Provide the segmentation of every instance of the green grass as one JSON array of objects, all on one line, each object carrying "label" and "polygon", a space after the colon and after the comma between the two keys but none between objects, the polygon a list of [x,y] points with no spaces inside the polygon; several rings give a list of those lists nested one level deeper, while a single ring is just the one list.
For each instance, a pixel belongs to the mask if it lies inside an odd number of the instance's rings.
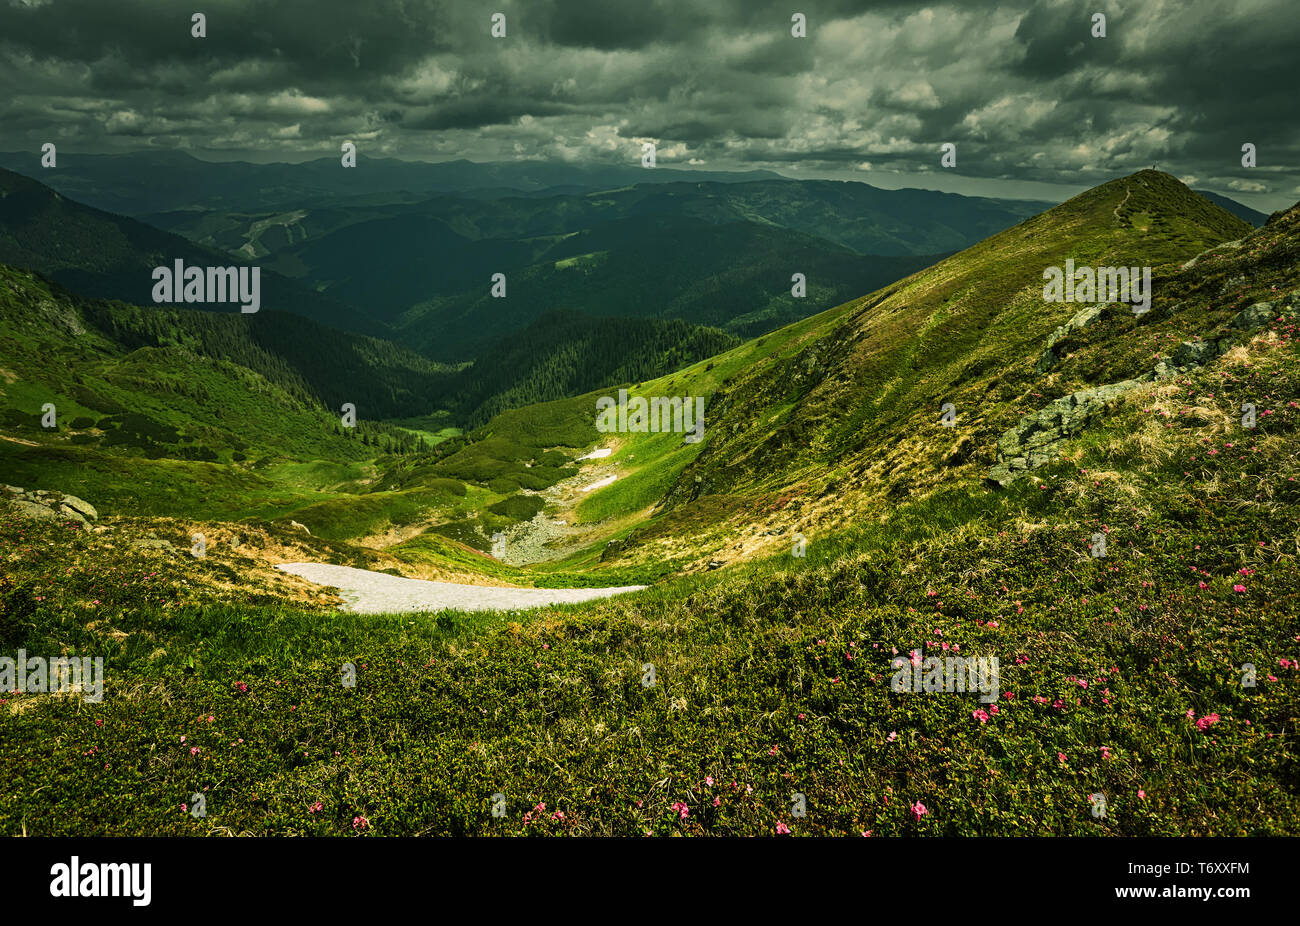
[{"label": "green grass", "polygon": [[700,445],[685,444],[680,433],[663,433],[635,443],[636,454],[631,454],[626,450],[612,455],[604,461],[627,465],[632,473],[600,489],[595,490],[577,506],[576,511],[582,522],[595,522],[640,511],[657,503],[664,495],[678,475],[699,452]]}]

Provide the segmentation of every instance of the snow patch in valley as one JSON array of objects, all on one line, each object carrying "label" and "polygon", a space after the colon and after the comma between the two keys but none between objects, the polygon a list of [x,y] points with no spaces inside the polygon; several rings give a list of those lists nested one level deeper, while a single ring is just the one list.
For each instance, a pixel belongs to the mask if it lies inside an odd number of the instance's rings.
[{"label": "snow patch in valley", "polygon": [[552,605],[583,602],[639,590],[646,586],[563,589],[478,586],[407,578],[345,566],[315,563],[284,563],[274,566],[279,570],[296,575],[316,584],[337,588],[345,602],[343,610],[361,614],[394,613],[454,609],[463,611],[518,610]]}]

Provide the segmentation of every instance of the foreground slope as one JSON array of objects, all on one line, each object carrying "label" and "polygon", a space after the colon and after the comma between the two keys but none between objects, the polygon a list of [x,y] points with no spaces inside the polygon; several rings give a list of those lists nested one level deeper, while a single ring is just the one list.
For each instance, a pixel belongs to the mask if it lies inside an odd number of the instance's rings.
[{"label": "foreground slope", "polygon": [[[1292,305],[1272,330],[1220,366],[1142,393],[1040,485],[1019,481],[982,517],[934,534],[935,508],[903,504],[885,526],[842,537],[839,549],[674,583],[633,599],[512,620],[505,616],[366,619],[251,600],[200,603],[186,587],[191,564],[153,561],[84,533],[4,521],[6,643],[38,653],[68,648],[107,656],[109,681],[103,703],[23,694],[0,710],[0,733],[14,762],[0,811],[4,832],[231,834],[758,834],[895,835],[958,834],[1203,835],[1293,833],[1300,814],[1290,733],[1299,719],[1297,533],[1298,318]],[[893,654],[943,649],[1001,660],[996,704],[971,696],[891,692]],[[1269,395],[1259,431],[1245,438],[1232,423],[1243,400]],[[1107,558],[1089,556],[1090,536],[1104,530],[1111,540]],[[338,684],[341,664],[360,666],[356,689]],[[206,817],[185,812],[196,790],[206,794]],[[807,816],[790,816],[793,794],[805,796]],[[507,817],[493,818],[494,794],[506,795]],[[49,563],[51,544],[76,556]],[[1095,794],[1105,795],[1107,815],[1094,817]]]}]

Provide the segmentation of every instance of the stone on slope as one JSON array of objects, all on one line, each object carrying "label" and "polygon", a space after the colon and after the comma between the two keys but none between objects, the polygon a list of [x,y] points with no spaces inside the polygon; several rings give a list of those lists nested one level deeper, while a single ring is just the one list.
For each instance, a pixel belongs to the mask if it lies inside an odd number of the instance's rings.
[{"label": "stone on slope", "polygon": [[85,518],[91,520],[97,520],[98,516],[96,508],[89,503],[73,495],[64,495],[62,499],[62,504],[67,507],[72,509]]},{"label": "stone on slope", "polygon": [[81,514],[78,510],[66,504],[61,504],[58,512],[67,518],[75,521],[85,527],[90,527],[89,523],[86,517]]},{"label": "stone on slope", "polygon": [[1087,306],[1074,315],[1071,319],[1051,333],[1046,341],[1044,349],[1035,365],[1035,373],[1044,373],[1060,359],[1054,349],[1056,344],[1073,332],[1085,330],[1100,318],[1106,306],[1103,302]]},{"label": "stone on slope", "polygon": [[56,519],[58,516],[56,512],[47,506],[33,502],[19,499],[12,502],[19,516],[34,519]]},{"label": "stone on slope", "polygon": [[1251,332],[1264,327],[1277,317],[1277,312],[1275,304],[1271,302],[1260,302],[1252,305],[1238,314],[1228,323],[1229,327],[1242,331]]},{"label": "stone on slope", "polygon": [[1081,430],[1124,393],[1140,385],[1141,380],[1126,380],[1079,391],[1055,400],[1039,411],[1023,416],[1017,424],[1003,433],[998,440],[998,463],[990,469],[987,479],[999,485],[1006,485],[1025,472],[1043,465],[1052,459],[1059,443]]}]

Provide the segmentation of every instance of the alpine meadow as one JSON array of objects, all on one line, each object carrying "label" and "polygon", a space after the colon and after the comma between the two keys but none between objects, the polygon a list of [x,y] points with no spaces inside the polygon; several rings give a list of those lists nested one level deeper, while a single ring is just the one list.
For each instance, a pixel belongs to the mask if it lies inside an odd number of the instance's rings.
[{"label": "alpine meadow", "polygon": [[[219,2],[196,12],[153,0],[22,2],[0,14],[0,464],[0,835],[43,837],[963,837],[977,854],[1004,851],[986,837],[1057,837],[1020,851],[1029,861],[1081,836],[1126,862],[1237,861],[1235,843],[1138,853],[1133,837],[1297,837],[1300,829],[1300,129],[1294,99],[1300,26],[1286,2],[1157,4],[828,2],[797,8],[736,0],[633,2]],[[81,881],[62,843],[51,843],[53,898],[108,892],[95,867],[130,853],[103,847]],[[1238,890],[1250,877],[1181,874],[1183,890]],[[123,881],[141,906],[165,887],[147,868]],[[1168,884],[1105,871],[1097,898],[1127,884]]]}]

